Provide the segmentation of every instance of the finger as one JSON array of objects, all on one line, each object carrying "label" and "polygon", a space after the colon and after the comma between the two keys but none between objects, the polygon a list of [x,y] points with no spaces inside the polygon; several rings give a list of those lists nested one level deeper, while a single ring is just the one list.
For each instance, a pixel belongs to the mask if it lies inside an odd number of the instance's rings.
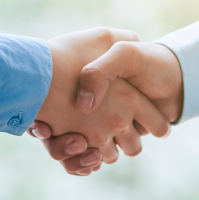
[{"label": "finger", "polygon": [[64,160],[74,156],[78,154],[80,154],[86,151],[87,147],[87,142],[85,138],[82,135],[74,133],[72,133],[68,134],[62,135],[58,137],[52,137],[48,139],[44,140],[41,140],[47,150],[53,159],[58,160]]},{"label": "finger", "polygon": [[92,43],[96,41],[98,42],[101,41],[101,43],[106,43],[104,44],[109,46],[108,50],[114,43],[115,43],[119,41],[133,41],[138,42],[139,40],[138,36],[134,31],[128,30],[117,29],[113,28],[105,27],[97,27],[99,28],[90,29],[92,30],[81,31],[81,35],[80,38],[84,38],[85,41],[85,37],[93,38],[93,39]]},{"label": "finger", "polygon": [[67,173],[71,175],[80,176],[87,176],[91,174],[93,170],[93,168],[89,168],[87,169],[75,172],[70,171],[66,170]]},{"label": "finger", "polygon": [[154,136],[158,137],[162,137],[170,133],[170,124],[169,122],[160,112],[143,94],[141,94],[143,98],[139,98],[139,100],[135,107],[136,109],[134,117],[135,120],[149,132],[153,134]]},{"label": "finger", "polygon": [[133,47],[130,42],[118,42],[111,47],[107,52],[100,57],[94,61],[85,66],[81,71],[80,76],[80,84],[77,96],[76,106],[77,110],[85,113],[89,113],[93,111],[98,107],[106,92],[109,85],[109,82],[114,80],[119,77],[126,79],[129,77],[129,74],[133,74],[133,68],[134,70],[133,61]]},{"label": "finger", "polygon": [[131,125],[130,125],[128,129],[129,130],[126,130],[121,133],[117,134],[114,138],[116,142],[127,156],[135,156],[139,154],[141,152],[142,148],[141,142],[141,138],[139,134],[135,128]]},{"label": "finger", "polygon": [[60,161],[60,162],[63,166],[67,172],[74,173],[76,173],[78,171],[82,171],[87,169],[92,168],[99,165],[101,163],[102,159],[101,153],[100,153],[98,149],[92,148],[88,148],[83,154],[75,156],[65,160]]},{"label": "finger", "polygon": [[83,170],[75,172],[67,171],[66,169],[67,173],[68,173],[72,175],[81,176],[86,176],[90,175],[93,171],[96,171],[100,169],[101,165],[101,163],[95,167],[86,169],[87,170]]},{"label": "finger", "polygon": [[[85,113],[93,112],[98,107],[106,92],[110,81],[111,81],[118,77],[125,79],[138,88],[152,100],[159,98],[164,99],[176,94],[182,95],[182,79],[179,64],[174,54],[167,48],[161,45],[147,43],[125,42],[117,42],[103,55],[94,61],[82,68],[80,75],[80,85],[76,102],[76,109]],[[176,106],[170,112],[163,110],[170,121],[178,119],[181,113],[182,98],[180,96],[180,103]],[[168,85],[168,78],[165,77],[170,77],[171,83]]]},{"label": "finger", "polygon": [[133,120],[133,125],[138,132],[141,136],[147,135],[149,132],[135,120]]},{"label": "finger", "polygon": [[111,140],[110,142],[105,145],[101,146],[99,149],[102,155],[103,161],[104,162],[108,164],[110,164],[116,162],[119,156],[119,153],[114,140]]},{"label": "finger", "polygon": [[109,30],[113,33],[114,39],[113,43],[114,42],[115,43],[119,41],[136,41],[138,42],[139,40],[138,36],[135,32],[130,30],[125,30],[112,28]]},{"label": "finger", "polygon": [[93,166],[93,171],[98,171],[101,167],[102,162],[101,164],[100,162],[100,164],[94,167]]},{"label": "finger", "polygon": [[30,126],[26,132],[28,132],[31,136],[36,137],[40,139],[46,139],[51,137],[51,128],[45,123],[41,121],[35,120],[31,126]]},{"label": "finger", "polygon": [[87,176],[91,174],[93,170],[93,168],[87,168],[89,169],[82,170],[74,173],[75,175],[82,176]]}]

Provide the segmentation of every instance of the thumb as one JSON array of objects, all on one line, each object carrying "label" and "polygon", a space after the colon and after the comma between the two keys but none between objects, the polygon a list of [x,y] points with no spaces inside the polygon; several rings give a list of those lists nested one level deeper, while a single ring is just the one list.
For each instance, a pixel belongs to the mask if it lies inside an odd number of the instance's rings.
[{"label": "thumb", "polygon": [[45,123],[41,121],[35,120],[33,123],[26,132],[30,134],[31,136],[36,137],[40,139],[47,139],[51,137],[51,128]]},{"label": "thumb", "polygon": [[109,85],[110,81],[114,81],[117,77],[121,77],[124,79],[128,79],[130,73],[132,76],[133,62],[132,54],[134,53],[130,42],[117,42],[104,54],[100,57],[94,61],[90,63],[83,68],[80,73],[80,83],[78,92],[77,96],[76,105],[77,110],[84,113],[90,113],[97,109],[102,100],[105,95]]}]

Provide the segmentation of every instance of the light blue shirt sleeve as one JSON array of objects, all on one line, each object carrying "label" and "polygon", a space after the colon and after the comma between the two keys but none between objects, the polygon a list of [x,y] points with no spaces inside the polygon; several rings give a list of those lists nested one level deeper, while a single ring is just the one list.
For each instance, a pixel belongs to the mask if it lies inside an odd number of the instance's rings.
[{"label": "light blue shirt sleeve", "polygon": [[184,92],[184,103],[182,115],[180,119],[179,118],[179,122],[183,122],[192,118],[199,116],[199,21],[198,21],[186,27],[171,33],[155,41],[155,43],[158,43],[163,45],[167,47],[172,50],[177,57],[181,66],[183,76]]},{"label": "light blue shirt sleeve", "polygon": [[19,136],[23,134],[33,122],[36,116],[48,93],[52,77],[52,58],[50,50],[46,43],[42,40],[34,38],[5,34],[0,34],[0,131],[9,133],[15,135]]}]

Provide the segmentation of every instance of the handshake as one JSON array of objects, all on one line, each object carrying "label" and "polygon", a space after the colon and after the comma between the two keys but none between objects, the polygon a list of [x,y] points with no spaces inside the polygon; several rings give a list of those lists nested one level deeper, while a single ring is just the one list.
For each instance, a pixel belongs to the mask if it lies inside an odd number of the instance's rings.
[{"label": "handshake", "polygon": [[154,43],[141,43],[134,32],[109,28],[96,28],[49,39],[47,43],[51,51],[53,64],[53,75],[48,94],[36,117],[35,121],[27,131],[31,134],[45,139],[41,140],[48,151],[53,158],[60,161],[68,173],[75,175],[89,175],[91,172],[99,169],[102,161],[106,163],[114,163],[118,158],[118,152],[117,145],[129,156],[134,156],[140,153],[142,149],[141,140],[141,136],[150,133],[157,137],[162,137],[168,135],[170,131],[170,123],[179,119],[182,113],[183,101],[183,85],[181,69],[178,60],[173,52],[163,45]]}]

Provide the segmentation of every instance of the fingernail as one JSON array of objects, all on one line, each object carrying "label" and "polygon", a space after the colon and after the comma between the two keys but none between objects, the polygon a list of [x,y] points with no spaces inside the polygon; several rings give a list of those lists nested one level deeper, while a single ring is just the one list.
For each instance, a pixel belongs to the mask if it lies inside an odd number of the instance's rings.
[{"label": "fingernail", "polygon": [[79,89],[78,96],[76,104],[77,110],[82,111],[87,111],[91,109],[92,107],[93,102],[94,98],[94,96],[92,92],[87,92],[81,89],[80,91]]},{"label": "fingernail", "polygon": [[76,142],[73,142],[69,144],[66,148],[66,153],[73,154],[77,154],[83,152],[84,150],[82,146]]},{"label": "fingernail", "polygon": [[168,130],[167,133],[161,138],[164,139],[166,138],[170,135],[171,131],[171,125],[169,124]]},{"label": "fingernail", "polygon": [[83,156],[80,161],[81,165],[84,166],[89,166],[94,164],[98,162],[98,160],[94,153],[92,152],[90,153],[88,153]]},{"label": "fingernail", "polygon": [[83,176],[85,176],[91,174],[93,170],[91,169],[93,168],[90,168],[88,169],[76,172],[76,174]]},{"label": "fingernail", "polygon": [[37,138],[41,139],[45,139],[41,133],[40,133],[38,129],[33,129],[32,132]]}]

